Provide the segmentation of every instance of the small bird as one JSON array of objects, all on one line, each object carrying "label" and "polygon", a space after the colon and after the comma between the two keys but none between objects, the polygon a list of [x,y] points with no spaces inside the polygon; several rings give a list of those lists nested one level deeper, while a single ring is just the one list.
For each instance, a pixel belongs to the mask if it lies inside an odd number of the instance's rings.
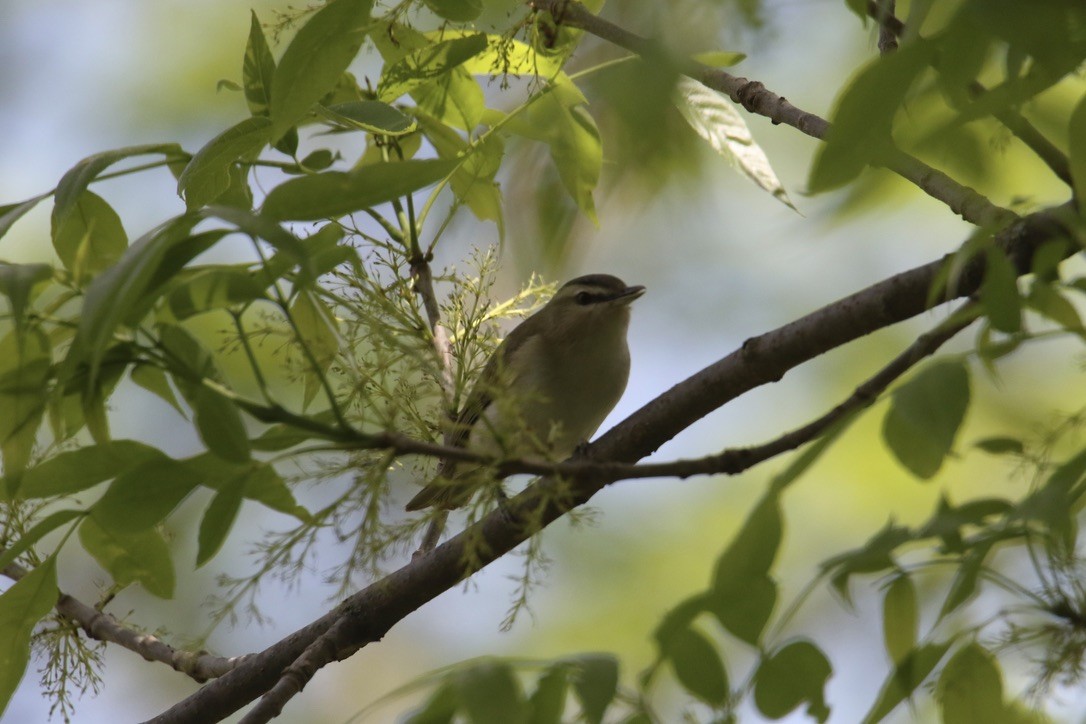
[{"label": "small bird", "polygon": [[[446,443],[496,457],[529,457],[540,454],[551,459],[565,459],[592,436],[623,394],[631,367],[627,338],[630,315],[629,305],[646,291],[644,286],[628,286],[614,275],[592,274],[573,279],[562,286],[545,306],[517,326],[495,350],[468,396]],[[415,511],[434,506],[447,511],[468,504],[481,482],[469,474],[480,466],[443,460],[437,476],[407,503],[406,510]],[[426,536],[431,548],[441,530]]]}]

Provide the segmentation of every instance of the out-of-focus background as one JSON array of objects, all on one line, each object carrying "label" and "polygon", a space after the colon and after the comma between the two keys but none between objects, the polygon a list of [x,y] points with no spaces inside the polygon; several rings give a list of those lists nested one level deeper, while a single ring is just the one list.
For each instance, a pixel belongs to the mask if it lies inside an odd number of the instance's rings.
[{"label": "out-of-focus background", "polygon": [[[528,148],[499,178],[507,195],[508,236],[503,249],[502,290],[511,292],[535,269],[557,281],[587,272],[610,272],[650,290],[636,305],[630,339],[634,366],[628,391],[604,429],[681,380],[758,335],[880,279],[952,251],[971,231],[945,207],[884,174],[867,174],[859,183],[879,186],[877,194],[855,199],[849,190],[810,198],[804,194],[805,175],[818,142],[759,118],[747,119],[799,211],[791,210],[737,174],[707,148],[668,137],[686,129],[671,126],[650,142],[697,150],[698,162],[676,167],[646,156],[636,171],[631,128],[604,122],[605,183],[596,194],[600,225],[572,216],[564,253],[543,258],[533,240],[540,227],[530,212],[549,160]],[[666,610],[707,583],[715,560],[782,459],[738,477],[630,481],[615,485],[592,500],[596,522],[575,529],[561,522],[543,535],[552,564],[531,598],[531,609],[507,633],[498,630],[521,571],[517,557],[505,559],[401,622],[383,641],[320,673],[282,717],[283,722],[342,722],[420,673],[484,654],[549,658],[598,650],[621,654],[627,683],[653,658],[651,631]],[[219,79],[239,80],[251,5],[267,21],[284,3],[207,0],[4,0],[0,7],[0,204],[48,191],[77,160],[102,149],[175,140],[191,151],[246,114],[241,94],[215,88]],[[959,501],[978,494],[1020,494],[1025,483],[994,461],[972,454],[949,464],[933,482],[918,483],[889,459],[878,440],[881,407],[871,412],[785,497],[786,535],[778,568],[786,603],[816,574],[817,556],[859,545],[890,518],[913,524],[927,518],[942,492]],[[735,72],[761,81],[799,107],[826,116],[837,91],[876,50],[873,33],[836,0],[765,0],[756,27],[741,15],[742,3],[685,0],[646,10],[614,9],[629,28],[693,50],[735,49],[749,56]],[[940,310],[827,355],[711,415],[659,450],[656,460],[693,456],[766,439],[823,413],[945,313]],[[857,721],[872,703],[887,670],[872,580],[851,612],[825,593],[816,594],[788,630],[814,637],[837,667],[827,691],[835,722]],[[1075,410],[1082,402],[1074,357],[1036,377],[1034,362],[1061,358],[1053,345],[1035,345],[1003,368],[1000,390],[976,373],[973,406],[961,441],[1047,423],[1048,409]],[[133,591],[109,609],[180,644],[203,629],[205,600],[219,572],[243,575],[254,562],[243,554],[268,521],[264,511],[249,505],[225,552],[197,575],[181,578],[177,601],[163,602]],[[135,721],[154,715],[197,688],[187,677],[111,646],[100,691],[77,704],[75,722]],[[217,654],[236,655],[260,649],[326,611],[331,588],[316,576],[300,590],[264,588],[267,623],[223,627],[210,640]],[[183,208],[165,171],[94,187],[117,207],[132,238]],[[200,444],[166,407],[131,391],[115,404],[114,437],[169,440],[171,454],[195,454]],[[1066,191],[1012,143],[982,188],[1002,204],[1025,192],[1037,205],[1064,198]],[[2,239],[0,258],[11,261],[50,260],[46,203]],[[653,108],[636,104],[639,78],[619,72],[584,84],[589,99],[648,118]],[[441,248],[438,264],[457,264],[474,247],[498,242],[496,230],[464,214]],[[87,559],[69,555],[61,567],[61,588],[91,601],[104,578]],[[50,711],[31,670],[8,710],[6,722],[45,722]],[[177,560],[193,560],[198,506],[170,519]],[[361,722],[392,722],[412,705],[418,694],[370,708]],[[734,681],[751,661],[751,651],[733,640],[724,649]],[[577,68],[615,53],[592,44],[573,60]],[[1056,711],[1082,712],[1086,700],[1065,692]],[[509,1],[483,17],[498,24],[519,7]],[[1006,687],[1014,694],[1024,685],[1012,673]]]}]

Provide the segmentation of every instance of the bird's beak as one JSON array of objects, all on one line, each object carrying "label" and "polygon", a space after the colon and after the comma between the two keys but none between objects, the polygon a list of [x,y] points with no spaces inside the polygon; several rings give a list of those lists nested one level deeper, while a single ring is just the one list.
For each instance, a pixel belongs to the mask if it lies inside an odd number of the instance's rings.
[{"label": "bird's beak", "polygon": [[623,291],[616,294],[612,299],[612,301],[617,301],[622,304],[629,304],[644,294],[646,290],[645,286],[639,285],[626,287]]}]

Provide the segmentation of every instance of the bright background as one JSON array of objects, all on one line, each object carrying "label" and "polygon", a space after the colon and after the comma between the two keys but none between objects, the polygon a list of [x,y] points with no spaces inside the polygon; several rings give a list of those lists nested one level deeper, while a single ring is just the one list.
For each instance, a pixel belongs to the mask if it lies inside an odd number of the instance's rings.
[{"label": "bright background", "polygon": [[[574,220],[569,255],[546,267],[532,254],[532,223],[516,215],[533,189],[532,177],[499,177],[509,196],[503,287],[510,291],[536,267],[555,280],[603,270],[650,289],[636,306],[630,338],[634,367],[628,391],[604,429],[683,379],[758,335],[898,271],[929,261],[955,248],[971,230],[943,206],[896,180],[883,183],[875,204],[851,203],[848,192],[804,197],[805,174],[818,142],[755,117],[749,123],[799,210],[797,214],[759,190],[704,148],[699,175],[625,178],[615,135],[603,136],[608,182],[597,194],[600,228],[583,218]],[[323,670],[285,712],[282,722],[341,722],[391,690],[434,668],[477,656],[557,657],[592,651],[618,652],[627,684],[653,659],[651,631],[666,610],[707,583],[715,560],[782,459],[740,477],[631,481],[615,485],[592,500],[597,523],[575,529],[561,522],[544,535],[552,567],[532,598],[532,612],[504,634],[498,626],[511,601],[520,560],[507,558],[421,609],[351,660]],[[252,2],[201,0],[4,0],[0,6],[0,204],[47,191],[80,158],[99,151],[139,143],[178,141],[191,152],[246,113],[240,94],[215,90],[218,79],[238,80]],[[926,519],[942,491],[958,502],[974,495],[1020,494],[1025,483],[976,453],[949,463],[936,479],[921,486],[887,457],[879,438],[879,405],[785,498],[786,536],[778,567],[785,603],[815,575],[820,558],[861,544],[892,515],[902,524]],[[835,0],[768,0],[760,30],[742,31],[732,3],[678,2],[621,20],[636,32],[665,35],[677,48],[739,50],[749,56],[735,72],[757,79],[801,108],[827,116],[837,91],[876,51],[873,34]],[[727,447],[758,442],[808,421],[836,403],[944,314],[942,309],[827,355],[716,412],[659,450],[654,460],[703,455]],[[809,635],[827,650],[837,669],[828,689],[834,722],[857,722],[873,701],[887,670],[873,581],[864,578],[854,613],[824,594],[814,598],[788,631]],[[1048,410],[1072,411],[1082,404],[1074,357],[1051,345],[1037,345],[1006,365],[999,397],[979,369],[974,376],[974,405],[961,440],[963,452],[977,438],[1050,422]],[[242,554],[267,521],[263,510],[248,506],[245,521],[208,569],[180,581],[177,602],[163,602],[129,591],[108,609],[152,630],[164,628],[167,642],[178,644],[202,629],[204,600],[219,570],[243,575],[254,563]],[[75,722],[133,721],[154,715],[197,688],[187,677],[110,646],[101,693],[81,700]],[[259,650],[326,611],[329,591],[316,576],[298,592],[265,587],[264,605],[273,622],[221,629],[211,640],[216,653],[234,655]],[[183,207],[165,170],[94,187],[118,208],[131,239]],[[172,454],[195,454],[200,444],[166,407],[132,392],[114,401],[114,436],[166,441]],[[1013,147],[988,187],[1000,204],[1026,188],[1038,204],[1064,199],[1066,191]],[[51,260],[46,203],[0,241],[0,258],[10,261]],[[465,215],[443,245],[439,262],[457,263],[471,247],[496,242],[495,230]],[[71,554],[61,567],[61,589],[93,602],[104,577],[87,559]],[[49,707],[30,672],[8,710],[5,722],[45,722]],[[179,568],[193,559],[201,499],[170,520]],[[733,683],[745,676],[751,652],[729,638],[723,645]],[[363,722],[393,721],[412,705],[410,697],[373,710]],[[1083,697],[1064,694],[1060,711],[1082,713]],[[280,3],[256,3],[263,20]],[[588,49],[574,61],[614,55]],[[1010,676],[1008,692],[1020,692],[1024,680]],[[861,184],[889,178],[884,174],[866,174]]]}]

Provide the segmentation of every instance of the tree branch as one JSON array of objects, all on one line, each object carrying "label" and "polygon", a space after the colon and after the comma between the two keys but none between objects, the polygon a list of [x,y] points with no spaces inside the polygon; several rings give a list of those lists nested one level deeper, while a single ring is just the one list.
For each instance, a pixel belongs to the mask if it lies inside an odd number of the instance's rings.
[{"label": "tree branch", "polygon": [[[766,89],[763,84],[688,60],[676,60],[676,65],[680,72],[724,94],[751,112],[767,117],[775,124],[785,123],[814,138],[824,140],[831,125],[825,119],[796,107],[784,98]],[[930,196],[943,203],[968,222],[979,226],[1001,228],[1017,218],[1016,214],[995,204],[974,190],[955,181],[944,173],[901,151],[896,151],[886,156],[880,164],[911,182]],[[576,0],[532,0],[531,7],[550,12],[559,24],[580,29],[639,55],[658,58],[662,51],[654,42],[631,33],[593,14]]]},{"label": "tree branch", "polygon": [[[61,593],[54,608],[63,617],[79,625],[89,638],[115,644],[141,655],[145,660],[163,663],[201,683],[211,679],[220,677],[249,657],[243,656],[229,658],[213,656],[204,652],[191,652],[175,649],[154,635],[135,631],[119,622],[111,615],[103,612],[67,594]],[[27,569],[15,562],[3,568],[0,573],[16,582],[28,573]]]},{"label": "tree branch", "polygon": [[[460,534],[342,602],[334,610],[255,655],[151,721],[161,723],[218,721],[273,688],[286,670],[326,633],[334,639],[337,660],[344,658],[368,643],[379,641],[392,626],[413,611],[503,555],[572,508],[585,502],[609,481],[587,478],[563,485],[550,478],[534,484]],[[757,386],[778,380],[791,368],[853,340],[928,310],[928,293],[949,256],[889,278],[768,333],[748,340],[741,348],[655,398],[588,447],[588,458],[632,462],[645,456],[713,410]],[[1027,273],[1034,251],[1045,241],[1070,234],[1062,219],[1074,210],[1067,204],[1022,218],[995,236],[1020,273]],[[983,262],[979,257],[965,264],[946,298],[968,297],[977,290],[983,276]]]}]

